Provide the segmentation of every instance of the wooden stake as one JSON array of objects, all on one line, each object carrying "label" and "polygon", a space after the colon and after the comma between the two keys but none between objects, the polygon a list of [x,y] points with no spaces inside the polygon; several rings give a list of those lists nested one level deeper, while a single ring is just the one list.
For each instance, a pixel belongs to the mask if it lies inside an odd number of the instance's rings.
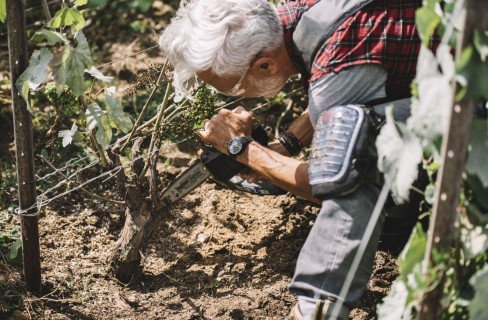
[{"label": "wooden stake", "polygon": [[[454,103],[448,131],[444,136],[442,148],[442,156],[443,162],[439,172],[435,200],[424,261],[427,261],[426,265],[433,266],[433,253],[448,253],[452,246],[454,228],[459,202],[459,198],[462,181],[462,174],[464,170],[471,129],[472,120],[474,115],[475,101],[471,99],[464,99],[458,103]],[[487,29],[486,17],[488,16],[488,7],[485,1],[466,0],[466,20],[464,30],[458,42],[457,55],[459,56],[464,48],[471,43],[473,31],[476,26]],[[418,319],[423,320],[439,319],[442,312],[441,302],[445,280],[441,278],[432,290],[424,294]]]},{"label": "wooden stake", "polygon": [[16,81],[26,68],[28,64],[27,53],[27,44],[25,22],[25,9],[21,1],[15,0],[6,0],[7,12],[8,44],[9,50],[9,58],[11,78],[13,116],[15,136],[18,190],[19,204],[22,233],[24,274],[27,290],[36,293],[41,293],[40,255],[38,221],[36,205],[36,196],[34,174],[33,142],[32,133],[32,119],[25,102],[14,85]]}]

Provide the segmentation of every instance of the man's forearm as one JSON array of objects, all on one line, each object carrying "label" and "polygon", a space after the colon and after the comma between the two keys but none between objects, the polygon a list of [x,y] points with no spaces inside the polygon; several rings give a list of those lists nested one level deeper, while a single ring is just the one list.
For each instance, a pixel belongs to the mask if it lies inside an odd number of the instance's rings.
[{"label": "man's forearm", "polygon": [[306,109],[290,126],[288,129],[302,144],[303,146],[307,146],[311,143],[313,136],[314,130],[310,120],[308,109]]},{"label": "man's forearm", "polygon": [[[278,139],[270,143],[268,147],[279,153],[285,155],[293,155],[297,154],[302,145],[303,147],[307,146],[311,143],[313,136],[314,130],[310,121],[309,114],[307,109],[293,122],[287,130],[288,137],[282,136]],[[291,133],[293,140],[289,140],[290,138],[289,134]],[[289,146],[288,147],[286,142],[288,140]],[[290,154],[294,152],[296,154]]]},{"label": "man's forearm", "polygon": [[308,173],[308,163],[282,155],[267,148],[262,146],[256,142],[252,142],[248,146],[245,151],[237,157],[238,161],[248,166],[262,176],[266,180],[285,190],[319,204],[321,202],[312,196]]}]

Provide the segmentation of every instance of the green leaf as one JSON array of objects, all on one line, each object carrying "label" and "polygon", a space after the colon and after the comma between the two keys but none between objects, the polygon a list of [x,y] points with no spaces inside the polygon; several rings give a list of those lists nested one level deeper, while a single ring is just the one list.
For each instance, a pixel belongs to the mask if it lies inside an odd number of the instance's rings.
[{"label": "green leaf", "polygon": [[423,7],[418,9],[416,13],[416,23],[418,27],[419,36],[422,40],[423,44],[428,47],[429,45],[430,39],[433,33],[438,26],[441,20],[439,16],[432,7]]},{"label": "green leaf", "polygon": [[488,266],[485,266],[483,269],[474,274],[471,278],[469,282],[474,288],[474,297],[470,303],[469,308],[469,320],[483,320],[488,319],[488,309],[486,306],[488,299]]},{"label": "green leaf", "polygon": [[62,43],[67,44],[69,43],[69,40],[62,34],[61,33],[45,29],[43,29],[35,33],[31,40],[36,42],[40,42],[43,40],[47,40],[49,46],[52,46],[58,43]]},{"label": "green leaf", "polygon": [[488,55],[488,31],[484,31],[479,29],[475,29],[474,32],[473,39],[475,47],[477,50],[480,56],[482,62],[486,62],[486,58]]},{"label": "green leaf", "polygon": [[16,88],[20,91],[22,96],[26,102],[29,110],[31,110],[29,95],[31,90],[36,90],[41,84],[45,80],[49,73],[48,66],[53,57],[52,53],[46,48],[41,48],[41,50],[34,51],[29,61],[29,65],[16,81]]},{"label": "green leaf", "polygon": [[96,135],[97,142],[105,149],[109,147],[111,141],[112,135],[112,129],[109,117],[107,114],[103,114],[101,118],[101,122],[102,126],[98,128]]},{"label": "green leaf", "polygon": [[95,78],[105,83],[109,84],[113,83],[113,77],[103,75],[95,66],[92,66],[90,69],[86,70],[85,71]]},{"label": "green leaf", "polygon": [[398,261],[400,272],[400,276],[406,281],[406,277],[413,272],[416,265],[422,262],[425,253],[426,245],[427,238],[425,233],[422,228],[422,224],[418,223],[415,228],[407,244],[401,254]]},{"label": "green leaf", "polygon": [[470,139],[470,150],[468,158],[466,165],[466,171],[471,175],[477,176],[481,183],[484,188],[488,188],[488,164],[486,160],[488,153],[488,121],[481,119],[473,119],[472,128]]},{"label": "green leaf", "polygon": [[488,211],[481,211],[483,210],[480,206],[475,203],[472,202],[468,204],[467,208],[467,212],[470,223],[477,226],[484,226],[488,225]]},{"label": "green leaf", "polygon": [[[432,51],[424,46],[420,48],[417,67],[417,80],[418,98],[412,99],[411,112],[411,116],[407,121],[407,131],[412,131],[422,142],[424,146],[428,145],[431,141],[443,135],[448,125],[453,98],[450,80],[454,73],[454,64],[451,57],[446,56],[446,46],[440,45],[438,49],[438,53],[441,57],[443,67],[450,76],[439,71],[440,67],[438,62]],[[451,58],[451,63],[447,62]],[[433,104],[437,108],[432,108]]]},{"label": "green leaf", "polygon": [[107,148],[109,146],[112,136],[112,129],[110,125],[110,120],[107,114],[102,110],[98,104],[93,103],[88,106],[86,111],[87,121],[87,127],[90,131],[96,128],[96,140],[103,148]]},{"label": "green leaf", "polygon": [[401,319],[413,319],[411,312],[412,308],[408,304],[407,302],[409,295],[408,289],[405,282],[397,280],[392,283],[391,289],[387,296],[383,300],[383,302],[379,305],[377,310],[378,314],[378,319],[382,320]]},{"label": "green leaf", "polygon": [[76,33],[75,38],[79,45],[75,48],[67,44],[61,54],[56,56],[51,65],[54,69],[53,71],[56,82],[57,93],[59,94],[64,90],[65,84],[69,87],[74,95],[77,97],[83,94],[86,89],[84,74],[86,69],[90,68],[93,64],[89,46],[83,33],[81,31]]},{"label": "green leaf", "polygon": [[486,251],[488,247],[488,229],[483,226],[474,226],[467,224],[460,230],[460,238],[463,249],[464,254],[468,259],[472,259]]},{"label": "green leaf", "polygon": [[6,0],[0,0],[0,22],[5,22],[6,18]]},{"label": "green leaf", "polygon": [[476,51],[472,45],[466,47],[461,54],[457,67],[457,73],[458,71],[457,79],[463,88],[463,89],[459,91],[456,97],[458,101],[464,98],[480,98],[478,97],[488,98],[488,81],[486,81],[486,76],[488,73],[488,63],[481,60],[481,57],[477,50]]},{"label": "green leaf", "polygon": [[398,261],[400,270],[400,275],[393,283],[391,291],[385,299],[383,304],[378,307],[378,319],[382,320],[401,319],[413,319],[413,310],[418,308],[418,302],[415,298],[419,296],[422,297],[426,287],[422,273],[422,261],[424,256],[426,243],[426,235],[423,231],[421,224],[419,222],[411,235],[407,244],[401,254]]},{"label": "green leaf", "polygon": [[22,239],[18,238],[10,247],[7,255],[7,259],[9,262],[16,263],[20,263],[22,260]]},{"label": "green leaf", "polygon": [[439,2],[441,0],[427,0],[426,3],[424,1],[424,6],[425,6],[433,10],[434,10],[436,6]]},{"label": "green leaf", "polygon": [[107,4],[109,0],[89,0],[87,4],[88,7],[93,9],[96,8],[103,6]]},{"label": "green leaf", "polygon": [[75,7],[79,7],[87,4],[88,2],[88,0],[75,0],[74,5]]},{"label": "green leaf", "polygon": [[137,6],[142,13],[147,12],[151,7],[154,1],[154,0],[136,0]]},{"label": "green leaf", "polygon": [[63,147],[67,147],[65,146],[70,145],[77,135],[79,135],[78,128],[76,124],[77,123],[73,123],[72,128],[69,130],[63,130],[59,131],[58,136],[58,137],[62,138],[62,143]]},{"label": "green leaf", "polygon": [[68,26],[71,27],[73,33],[75,33],[83,28],[85,23],[85,20],[80,12],[76,8],[72,8],[62,7],[56,14],[54,18],[46,24],[47,27],[54,28],[60,28]]},{"label": "green leaf", "polygon": [[101,126],[101,116],[102,116],[104,112],[103,111],[98,104],[94,103],[93,103],[88,106],[86,111],[87,121],[87,129],[91,131],[99,126]]},{"label": "green leaf", "polygon": [[378,168],[388,176],[393,179],[392,192],[397,201],[404,201],[408,199],[411,186],[418,174],[418,164],[422,157],[422,146],[420,141],[411,131],[405,130],[403,125],[395,122],[393,118],[392,108],[388,107],[386,113],[387,120],[380,133],[376,141],[378,153]]},{"label": "green leaf", "polygon": [[[487,212],[486,216],[488,219],[488,197],[485,196],[488,194],[488,187],[484,187],[479,176],[470,174],[468,174],[467,181],[467,187],[471,192],[472,199],[470,204],[478,206],[480,210]],[[488,221],[484,222],[488,224]]]},{"label": "green leaf", "polygon": [[107,108],[107,113],[111,122],[114,122],[117,128],[121,130],[122,132],[127,133],[132,129],[132,120],[123,110],[123,108],[119,101],[115,97],[115,87],[106,88],[106,92],[104,98]]}]

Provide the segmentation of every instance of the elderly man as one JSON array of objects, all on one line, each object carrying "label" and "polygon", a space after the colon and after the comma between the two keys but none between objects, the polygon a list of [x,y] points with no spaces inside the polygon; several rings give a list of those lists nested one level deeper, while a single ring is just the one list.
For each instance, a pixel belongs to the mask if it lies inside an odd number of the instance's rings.
[{"label": "elderly man", "polygon": [[[289,319],[328,319],[339,296],[340,290],[369,220],[379,193],[378,180],[368,178],[370,170],[361,170],[361,164],[373,142],[360,136],[369,134],[370,129],[366,130],[368,114],[365,108],[350,105],[382,100],[389,101],[409,96],[409,87],[415,73],[417,55],[421,45],[415,28],[415,12],[421,1],[407,0],[344,0],[340,1],[296,0],[277,8],[264,0],[183,0],[175,17],[160,37],[160,47],[174,67],[174,84],[178,95],[188,95],[194,81],[199,78],[225,95],[245,97],[273,97],[291,76],[301,74],[308,91],[309,108],[276,142],[266,148],[251,139],[252,115],[240,107],[231,111],[223,109],[204,125],[204,130],[199,132],[201,139],[253,169],[249,179],[264,179],[290,192],[321,204],[321,210],[301,250],[289,289],[297,295],[298,304],[290,311]],[[377,223],[351,287],[342,303],[339,318],[347,319],[350,310],[361,296],[371,274],[375,252],[384,220],[383,215]],[[290,157],[312,142],[310,164]],[[337,137],[333,136],[341,126],[345,128],[342,151],[337,154],[327,153],[329,149],[342,150]]]}]

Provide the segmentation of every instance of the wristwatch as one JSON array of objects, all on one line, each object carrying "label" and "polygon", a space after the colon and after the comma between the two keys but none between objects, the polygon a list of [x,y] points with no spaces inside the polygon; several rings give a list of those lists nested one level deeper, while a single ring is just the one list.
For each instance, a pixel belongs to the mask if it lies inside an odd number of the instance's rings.
[{"label": "wristwatch", "polygon": [[254,141],[254,139],[250,137],[245,136],[243,137],[238,137],[230,139],[227,146],[228,153],[231,157],[235,158],[236,157],[243,152],[245,148],[250,142]]}]

